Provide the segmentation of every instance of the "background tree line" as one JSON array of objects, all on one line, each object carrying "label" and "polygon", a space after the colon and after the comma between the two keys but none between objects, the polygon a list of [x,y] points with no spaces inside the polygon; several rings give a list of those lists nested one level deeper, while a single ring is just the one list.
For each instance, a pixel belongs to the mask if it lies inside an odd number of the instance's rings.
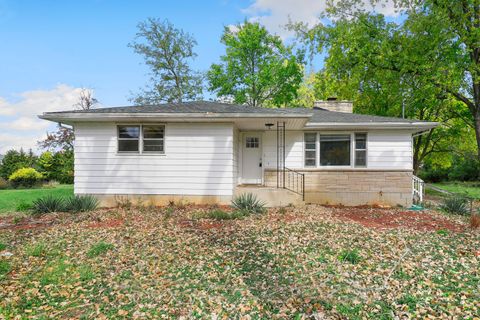
[{"label": "background tree line", "polygon": [[[312,27],[301,23],[291,23],[284,27],[295,32],[294,40],[287,43],[277,36],[269,33],[261,24],[245,21],[235,26],[225,27],[220,40],[225,47],[225,54],[205,72],[193,68],[192,63],[196,57],[195,48],[197,42],[192,35],[176,27],[167,20],[149,19],[139,24],[136,38],[128,45],[137,53],[143,56],[150,71],[150,79],[147,86],[131,97],[131,101],[136,104],[173,103],[203,98],[203,92],[210,91],[219,100],[259,107],[313,107],[314,100],[323,100],[331,96],[354,101],[354,112],[441,122],[441,126],[414,138],[413,155],[414,171],[431,180],[479,180],[480,136],[480,5],[478,0],[449,1],[445,0],[395,0],[403,19],[388,20],[382,15],[366,9],[362,0],[331,1],[319,24]],[[41,147],[66,154],[72,150],[74,136],[70,128],[61,126],[40,143]],[[85,91],[76,107],[91,108],[97,103],[90,91]],[[318,72],[306,72],[308,66],[316,58],[323,58],[323,66]],[[383,0],[372,0],[373,5]]]}]

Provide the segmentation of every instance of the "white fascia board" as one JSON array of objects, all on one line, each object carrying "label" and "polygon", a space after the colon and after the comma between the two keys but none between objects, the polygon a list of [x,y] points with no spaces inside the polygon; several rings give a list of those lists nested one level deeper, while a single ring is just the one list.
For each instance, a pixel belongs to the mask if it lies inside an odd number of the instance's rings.
[{"label": "white fascia board", "polygon": [[437,122],[414,122],[410,123],[400,122],[385,122],[381,123],[377,122],[353,123],[312,123],[310,122],[305,125],[305,129],[409,129],[420,130],[431,129],[436,127],[440,124]]},{"label": "white fascia board", "polygon": [[247,113],[175,113],[107,113],[103,114],[85,113],[43,113],[45,114],[37,116],[41,119],[57,122],[93,121],[113,121],[129,119],[130,120],[160,120],[183,121],[203,119],[230,119],[232,120],[244,118],[295,118],[306,119],[310,118],[313,114],[293,114]]}]

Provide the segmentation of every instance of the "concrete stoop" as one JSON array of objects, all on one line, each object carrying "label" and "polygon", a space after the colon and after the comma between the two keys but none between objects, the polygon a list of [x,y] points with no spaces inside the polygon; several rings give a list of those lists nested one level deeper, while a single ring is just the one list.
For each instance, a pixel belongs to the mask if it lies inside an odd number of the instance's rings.
[{"label": "concrete stoop", "polygon": [[234,197],[242,194],[249,193],[254,194],[260,201],[264,202],[267,207],[278,207],[291,205],[298,206],[303,205],[304,201],[302,200],[302,196],[289,190],[280,188],[252,185],[254,186],[245,185],[241,185],[236,187],[234,191]]}]

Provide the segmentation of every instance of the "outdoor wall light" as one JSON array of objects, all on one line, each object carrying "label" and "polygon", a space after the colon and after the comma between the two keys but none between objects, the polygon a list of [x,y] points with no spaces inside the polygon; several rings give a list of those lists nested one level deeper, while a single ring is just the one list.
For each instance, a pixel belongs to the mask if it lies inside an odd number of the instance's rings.
[{"label": "outdoor wall light", "polygon": [[275,125],[273,123],[266,123],[265,125],[269,130]]}]

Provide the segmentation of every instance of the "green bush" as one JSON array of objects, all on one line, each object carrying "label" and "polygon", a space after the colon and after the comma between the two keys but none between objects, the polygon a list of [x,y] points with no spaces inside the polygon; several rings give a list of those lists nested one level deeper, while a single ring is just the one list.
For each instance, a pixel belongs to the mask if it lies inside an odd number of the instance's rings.
[{"label": "green bush", "polygon": [[14,188],[21,187],[30,188],[39,183],[43,179],[43,175],[37,171],[33,168],[21,168],[12,173],[9,178],[9,181]]},{"label": "green bush", "polygon": [[0,190],[7,189],[9,186],[8,181],[0,177]]},{"label": "green bush", "polygon": [[468,203],[469,203],[468,199],[462,196],[456,195],[445,198],[440,206],[440,209],[444,210],[446,212],[453,214],[464,215],[468,215],[469,213]]},{"label": "green bush", "polygon": [[81,196],[77,195],[68,198],[65,200],[64,207],[65,211],[72,212],[82,212],[91,211],[95,210],[98,206],[99,202],[98,199],[90,195]]},{"label": "green bush", "polygon": [[54,154],[54,160],[53,158],[54,164],[53,171],[51,174],[51,179],[57,180],[59,182],[63,184],[72,184],[74,181],[74,158],[73,151],[60,151]]},{"label": "green bush", "polygon": [[63,198],[55,197],[51,195],[48,195],[37,199],[33,201],[32,205],[32,209],[34,213],[39,214],[55,212],[60,212],[64,210],[64,200]]},{"label": "green bush", "polygon": [[262,201],[258,200],[256,196],[250,193],[244,193],[232,200],[232,207],[233,207],[238,210],[247,213],[264,213],[266,209],[265,210],[265,205]]},{"label": "green bush", "polygon": [[454,155],[450,167],[440,167],[427,161],[418,173],[419,177],[428,182],[457,181],[476,181],[480,179],[480,164],[477,158],[476,154],[467,154],[462,156]]},{"label": "green bush", "polygon": [[0,169],[0,177],[7,179],[16,171],[21,168],[30,167],[35,167],[36,157],[30,149],[28,153],[25,153],[22,148],[20,151],[12,150],[7,151],[3,158],[1,162]]},{"label": "green bush", "polygon": [[428,166],[423,167],[418,174],[419,177],[425,181],[434,183],[437,182],[447,181],[448,179],[449,168],[435,168]]},{"label": "green bush", "polygon": [[470,154],[462,157],[458,157],[450,169],[448,175],[448,179],[451,181],[474,181],[479,179],[480,165],[476,155]]}]

